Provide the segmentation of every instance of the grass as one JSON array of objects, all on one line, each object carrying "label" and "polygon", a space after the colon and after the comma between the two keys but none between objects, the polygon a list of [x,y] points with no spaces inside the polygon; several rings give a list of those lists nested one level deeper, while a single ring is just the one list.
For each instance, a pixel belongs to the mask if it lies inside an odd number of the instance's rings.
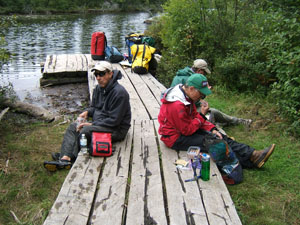
[{"label": "grass", "polygon": [[47,124],[39,122],[34,122],[26,124],[27,119],[22,116],[9,113],[5,117],[1,122],[0,137],[1,141],[0,148],[0,224],[17,224],[16,220],[12,217],[12,211],[23,224],[42,224],[48,212],[57,196],[66,175],[68,171],[62,171],[58,173],[50,173],[45,170],[42,165],[44,160],[50,160],[50,153],[53,151],[59,151],[62,138],[66,125],[62,126],[57,126],[54,124]]},{"label": "grass", "polygon": [[[225,131],[239,141],[250,145],[258,149],[262,149],[272,143],[276,143],[276,148],[272,156],[262,169],[244,169],[244,180],[240,185],[228,186],[229,190],[243,224],[252,225],[263,225],[300,224],[300,193],[299,189],[300,179],[300,141],[285,132],[289,125],[277,115],[276,108],[265,99],[249,95],[231,94],[215,87],[214,94],[206,98],[212,107],[219,109],[228,114],[255,120],[250,128],[239,126],[225,127]],[[59,151],[64,132],[68,125],[49,124],[35,121],[28,123],[28,118],[21,117],[14,114],[6,114],[0,124],[0,224],[17,224],[11,212],[16,215],[22,224],[42,224],[56,198],[68,171],[61,171],[54,173],[47,172],[43,167],[43,160],[50,160],[50,152]],[[8,168],[5,165],[9,158]]]},{"label": "grass", "polygon": [[286,131],[289,125],[279,117],[276,112],[276,108],[265,99],[260,98],[256,96],[246,95],[230,94],[223,90],[214,90],[215,95],[209,96],[208,101],[212,107],[219,109],[230,115],[246,118],[252,118],[254,121],[250,129],[240,126],[225,127],[227,135],[232,136],[238,141],[250,145],[257,149],[262,149],[268,146],[272,143],[276,143],[276,149],[266,164],[260,169],[244,169],[244,179],[243,183],[233,186],[227,186],[231,195],[243,224],[252,225],[267,225],[300,224],[300,193],[299,189],[300,179],[300,157],[299,153],[300,147],[300,143],[298,139],[289,135]]}]

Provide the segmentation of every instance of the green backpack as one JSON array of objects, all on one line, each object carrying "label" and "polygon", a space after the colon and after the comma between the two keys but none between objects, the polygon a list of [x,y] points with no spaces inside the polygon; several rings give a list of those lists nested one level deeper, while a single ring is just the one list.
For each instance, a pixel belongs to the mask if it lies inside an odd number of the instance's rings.
[{"label": "green backpack", "polygon": [[210,155],[212,159],[216,164],[221,173],[223,179],[226,184],[232,184],[230,185],[242,183],[243,179],[243,174],[242,167],[237,157],[231,148],[227,143],[227,142],[222,139],[217,139],[214,135],[210,134],[206,134],[204,138],[203,146],[204,146],[203,150],[207,151]]},{"label": "green backpack", "polygon": [[143,45],[145,43],[152,47],[155,47],[155,39],[149,36],[143,36],[141,42],[142,40]]}]

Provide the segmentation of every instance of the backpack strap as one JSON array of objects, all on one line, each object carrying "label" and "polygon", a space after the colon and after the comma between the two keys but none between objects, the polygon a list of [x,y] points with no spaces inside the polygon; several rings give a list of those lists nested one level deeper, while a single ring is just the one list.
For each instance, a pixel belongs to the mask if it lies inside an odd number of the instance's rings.
[{"label": "backpack strap", "polygon": [[98,36],[96,37],[95,48],[95,55],[97,52],[97,48],[98,40]]},{"label": "backpack strap", "polygon": [[133,62],[136,58],[137,54],[139,50],[139,46],[137,44],[137,49],[134,57],[132,61]]},{"label": "backpack strap", "polygon": [[[137,47],[136,52],[132,61],[132,63],[135,61],[137,54],[139,50],[139,46],[137,45],[136,44]],[[133,72],[133,68],[131,66],[131,72]]]},{"label": "backpack strap", "polygon": [[141,66],[143,66],[144,57],[145,55],[146,45],[144,43],[144,46],[142,58],[142,62]]}]

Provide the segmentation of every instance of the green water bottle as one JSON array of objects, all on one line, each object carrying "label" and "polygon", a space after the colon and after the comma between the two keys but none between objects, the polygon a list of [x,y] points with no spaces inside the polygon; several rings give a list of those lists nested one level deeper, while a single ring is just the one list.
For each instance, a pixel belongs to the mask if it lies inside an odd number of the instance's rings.
[{"label": "green water bottle", "polygon": [[203,152],[201,159],[201,165],[202,163],[201,168],[202,166],[201,171],[201,176],[202,180],[207,181],[210,179],[210,156],[208,154],[204,153]]}]

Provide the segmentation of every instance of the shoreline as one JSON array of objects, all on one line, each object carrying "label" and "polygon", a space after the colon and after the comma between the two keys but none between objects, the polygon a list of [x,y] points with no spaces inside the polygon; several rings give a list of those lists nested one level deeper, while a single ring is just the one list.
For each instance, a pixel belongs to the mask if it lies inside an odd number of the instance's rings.
[{"label": "shoreline", "polygon": [[147,12],[153,14],[153,13],[157,13],[162,11],[162,8],[160,4],[160,6],[152,5],[146,6],[140,5],[142,6],[137,5],[133,7],[126,7],[128,8],[120,7],[116,2],[115,5],[109,6],[106,5],[105,8],[85,9],[81,9],[77,10],[75,9],[64,11],[57,9],[51,9],[51,8],[43,10],[35,9],[31,10],[30,12],[22,11],[13,12],[8,8],[0,7],[0,16],[11,16],[15,15],[19,16],[34,15],[56,15],[75,14],[88,14],[93,13],[91,14],[106,13],[118,13],[139,12]]}]

